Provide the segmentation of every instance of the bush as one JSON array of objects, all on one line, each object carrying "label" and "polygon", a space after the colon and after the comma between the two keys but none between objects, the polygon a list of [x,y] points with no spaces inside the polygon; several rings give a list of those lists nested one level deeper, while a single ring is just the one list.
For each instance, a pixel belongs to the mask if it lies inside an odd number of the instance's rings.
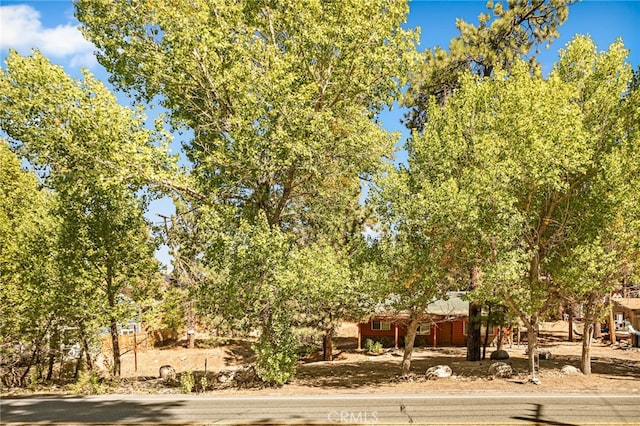
[{"label": "bush", "polygon": [[262,335],[259,341],[254,347],[257,357],[256,370],[259,377],[266,382],[277,385],[282,385],[295,375],[296,368],[296,364],[298,357],[296,353],[297,343],[291,332],[284,331],[279,335],[272,334],[273,339],[269,339]]},{"label": "bush", "polygon": [[203,375],[200,379],[201,392],[206,392],[209,382],[208,384],[208,379],[206,375]]},{"label": "bush", "polygon": [[70,391],[76,394],[89,395],[104,394],[107,390],[107,386],[103,385],[101,378],[93,371],[82,371],[79,376],[77,381],[69,386]]},{"label": "bush", "polygon": [[367,339],[365,342],[365,348],[367,352],[374,353],[378,354],[382,352],[383,348],[383,347],[382,343],[375,341],[375,342],[371,339]]},{"label": "bush", "polygon": [[181,389],[183,393],[188,394],[192,392],[194,388],[195,384],[195,379],[192,371],[188,370],[187,370],[180,375],[180,381]]}]

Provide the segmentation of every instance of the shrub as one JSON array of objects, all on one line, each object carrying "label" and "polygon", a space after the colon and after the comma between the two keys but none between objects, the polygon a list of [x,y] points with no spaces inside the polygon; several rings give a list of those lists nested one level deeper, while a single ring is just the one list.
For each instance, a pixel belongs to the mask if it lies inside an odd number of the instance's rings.
[{"label": "shrub", "polygon": [[266,382],[277,385],[281,385],[285,383],[294,376],[296,369],[296,363],[298,359],[296,352],[297,346],[297,342],[290,330],[282,329],[280,333],[271,333],[267,336],[263,333],[259,341],[254,347],[257,357],[256,370],[259,377]]},{"label": "shrub", "polygon": [[102,394],[107,391],[107,387],[103,384],[101,379],[95,372],[91,371],[82,371],[79,375],[78,380],[73,384],[69,386],[70,391],[75,394],[90,395]]},{"label": "shrub", "polygon": [[383,347],[382,343],[375,341],[375,342],[371,339],[367,339],[365,342],[365,347],[366,351],[371,353],[375,353],[377,354],[382,352],[383,348]]},{"label": "shrub", "polygon": [[195,379],[192,371],[191,370],[187,370],[180,375],[180,383],[182,392],[186,394],[190,393],[193,391],[195,384]]}]

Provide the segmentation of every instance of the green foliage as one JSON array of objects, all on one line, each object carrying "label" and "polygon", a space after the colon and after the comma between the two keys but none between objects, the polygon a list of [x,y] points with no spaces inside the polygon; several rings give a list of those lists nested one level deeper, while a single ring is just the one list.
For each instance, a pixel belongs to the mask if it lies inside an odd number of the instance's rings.
[{"label": "green foliage", "polygon": [[232,5],[197,1],[180,1],[170,6],[160,1],[134,5],[123,0],[107,7],[96,1],[78,1],[77,10],[85,35],[98,46],[100,62],[109,70],[116,85],[147,100],[161,94],[161,102],[170,110],[173,125],[190,127],[196,135],[184,148],[194,165],[192,172],[201,198],[214,202],[226,202],[241,208],[237,217],[252,220],[262,211],[270,225],[304,233],[310,221],[333,227],[325,215],[344,207],[345,192],[359,190],[358,175],[376,172],[381,157],[390,153],[394,141],[371,119],[372,115],[397,97],[407,61],[415,50],[415,34],[400,28],[408,9],[404,1],[378,1],[365,5],[357,1],[326,3],[287,2],[277,3],[247,1]]},{"label": "green foliage", "polygon": [[[636,200],[636,189],[632,189],[636,169],[637,137],[626,124],[633,92],[629,93],[631,70],[625,61],[627,52],[621,42],[614,43],[606,52],[599,53],[588,37],[576,37],[564,50],[548,79],[531,73],[529,64],[516,58],[507,70],[495,68],[489,77],[483,79],[469,73],[460,77],[460,87],[442,106],[432,98],[427,108],[428,119],[421,134],[414,134],[409,145],[410,182],[416,181],[409,206],[418,205],[421,195],[428,200],[438,200],[426,184],[441,181],[440,188],[450,188],[450,200],[461,201],[462,221],[448,221],[452,247],[472,248],[464,258],[472,253],[482,266],[481,286],[476,297],[486,300],[503,299],[527,325],[534,345],[536,324],[551,306],[549,301],[574,272],[585,272],[590,278],[578,286],[591,289],[611,268],[606,259],[615,252],[606,246],[616,239],[602,234],[630,202]],[[422,213],[428,220],[438,216],[438,209],[423,207]],[[601,262],[587,267],[588,260]],[[459,236],[464,244],[454,244]],[[606,250],[596,250],[604,242]],[[594,299],[584,299],[590,305]]]},{"label": "green foliage", "polygon": [[295,374],[298,357],[296,352],[297,346],[297,342],[294,338],[293,334],[287,329],[283,329],[282,333],[276,334],[270,331],[262,330],[262,334],[257,344],[253,348],[256,353],[257,357],[256,371],[259,377],[265,382],[277,385],[282,385],[289,381]]},{"label": "green foliage", "polygon": [[142,317],[149,328],[155,330],[167,329],[182,330],[185,326],[185,305],[188,299],[188,290],[174,286],[170,286],[163,290],[153,299],[148,301],[149,307],[145,311]]},{"label": "green foliage", "polygon": [[382,343],[375,341],[371,339],[366,339],[365,344],[365,348],[368,353],[373,353],[378,354],[382,352],[383,348]]},{"label": "green foliage", "polygon": [[101,378],[94,372],[92,371],[82,370],[76,382],[68,386],[68,388],[73,394],[84,395],[99,395],[107,392],[108,388],[104,383],[103,385]]},{"label": "green foliage", "polygon": [[7,369],[2,381],[11,386],[25,383],[21,378],[24,364],[32,368],[31,372],[41,371],[42,366],[33,364],[43,357],[47,335],[56,324],[73,322],[75,309],[72,300],[61,296],[65,294],[64,282],[60,280],[57,265],[55,261],[59,231],[59,220],[52,214],[57,205],[57,199],[51,191],[42,187],[34,173],[21,169],[19,158],[11,151],[6,140],[0,138],[0,221],[0,307],[2,314],[0,320],[0,356]]},{"label": "green foliage", "polygon": [[405,1],[278,2],[244,1],[232,4],[203,1],[147,2],[136,4],[121,0],[109,5],[89,0],[77,1],[77,14],[85,35],[97,45],[99,60],[111,73],[116,86],[144,100],[158,99],[169,111],[172,126],[193,130],[193,139],[185,143],[185,151],[193,165],[188,188],[177,188],[178,212],[168,233],[177,260],[176,279],[188,285],[200,308],[210,315],[222,315],[265,333],[274,327],[282,331],[282,340],[263,335],[258,346],[258,365],[261,377],[281,384],[293,374],[295,345],[291,330],[297,320],[330,330],[352,307],[347,299],[361,281],[349,260],[352,239],[360,233],[368,213],[359,205],[362,178],[379,173],[382,158],[390,156],[397,136],[388,135],[373,118],[384,106],[391,106],[399,95],[408,66],[415,56],[416,33],[401,28],[409,8]]},{"label": "green foliage", "polygon": [[193,372],[190,370],[186,370],[180,374],[180,384],[182,392],[186,394],[190,394],[193,390],[195,386],[195,378]]},{"label": "green foliage", "polygon": [[458,18],[455,24],[461,34],[451,40],[447,50],[439,46],[425,50],[418,64],[412,74],[405,102],[412,110],[408,116],[408,127],[422,131],[429,118],[428,105],[432,96],[436,97],[441,103],[460,86],[462,75],[469,70],[478,76],[490,77],[496,69],[500,68],[508,71],[519,59],[528,59],[535,71],[539,73],[539,67],[531,51],[534,46],[538,54],[540,45],[546,43],[547,48],[559,34],[558,27],[565,22],[569,14],[569,5],[576,0],[531,1],[527,0],[508,1],[506,10],[502,1],[488,1],[487,8],[491,13],[479,14],[477,26]]},{"label": "green foliage", "polygon": [[[120,303],[122,293],[138,298],[157,282],[158,265],[154,258],[155,244],[143,215],[148,199],[140,196],[146,186],[157,178],[169,163],[162,135],[145,129],[143,117],[132,110],[118,105],[116,98],[86,70],[82,80],[72,79],[58,66],[53,65],[37,51],[27,58],[10,51],[6,69],[0,75],[0,86],[2,90],[0,127],[9,137],[14,150],[22,155],[39,174],[44,184],[55,192],[57,202],[53,214],[59,223],[55,238],[56,249],[43,257],[52,259],[56,266],[54,276],[60,280],[60,286],[53,288],[58,299],[69,298],[67,316],[72,316],[84,327],[93,329],[109,324],[115,329],[117,321],[130,318],[132,305]],[[119,360],[114,359],[114,373],[119,374]]]},{"label": "green foliage", "polygon": [[200,383],[201,392],[206,392],[207,389],[209,384],[208,381],[208,379],[206,375],[204,375],[200,378],[199,385]]}]

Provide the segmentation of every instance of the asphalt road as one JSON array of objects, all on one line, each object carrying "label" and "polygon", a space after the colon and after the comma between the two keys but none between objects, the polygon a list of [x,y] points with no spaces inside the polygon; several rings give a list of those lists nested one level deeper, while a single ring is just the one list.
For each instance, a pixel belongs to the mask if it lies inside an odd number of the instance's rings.
[{"label": "asphalt road", "polygon": [[0,423],[9,425],[56,424],[89,424],[93,425],[142,424],[150,425],[161,424],[187,425],[232,424],[364,424],[497,425],[640,425],[640,396],[599,395],[595,396],[563,395],[542,396],[536,395],[466,395],[462,396],[376,395],[343,395],[329,396],[269,397],[226,397],[167,395],[158,396],[120,395],[77,397],[5,398],[0,403]]}]

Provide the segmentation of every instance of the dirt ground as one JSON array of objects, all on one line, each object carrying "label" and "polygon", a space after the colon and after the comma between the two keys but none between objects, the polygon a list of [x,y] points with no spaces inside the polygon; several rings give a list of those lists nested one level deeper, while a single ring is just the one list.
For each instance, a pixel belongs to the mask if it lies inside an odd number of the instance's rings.
[{"label": "dirt ground", "polygon": [[[492,378],[488,371],[490,364],[489,355],[496,348],[487,347],[487,361],[469,362],[465,360],[466,348],[415,348],[412,360],[413,380],[400,380],[399,375],[403,350],[390,350],[376,356],[356,350],[356,328],[352,323],[342,326],[335,340],[337,358],[331,362],[321,361],[321,353],[314,353],[299,362],[295,379],[279,388],[257,389],[226,388],[208,391],[207,393],[289,395],[333,393],[367,393],[376,392],[419,393],[521,392],[599,394],[597,393],[640,394],[640,349],[610,345],[596,340],[592,349],[592,372],[591,376],[562,374],[561,369],[564,365],[580,366],[581,342],[567,342],[566,322],[545,323],[541,331],[541,350],[551,352],[554,358],[540,361],[539,377],[542,384],[536,385],[529,382],[525,345],[505,345],[510,357],[506,362],[512,366],[515,375],[508,379]],[[157,392],[158,388],[151,389],[144,384],[158,383],[159,367],[170,364],[178,374],[189,370],[197,374],[230,371],[255,361],[248,341],[236,340],[219,347],[188,349],[179,345],[171,347],[141,351],[135,356],[130,352],[122,357],[123,376],[127,385],[122,391],[139,392]],[[423,373],[430,367],[443,364],[450,366],[454,375],[448,379],[426,380]],[[179,388],[168,389],[162,388],[159,392],[180,392]],[[137,357],[137,372],[135,367]]]}]

